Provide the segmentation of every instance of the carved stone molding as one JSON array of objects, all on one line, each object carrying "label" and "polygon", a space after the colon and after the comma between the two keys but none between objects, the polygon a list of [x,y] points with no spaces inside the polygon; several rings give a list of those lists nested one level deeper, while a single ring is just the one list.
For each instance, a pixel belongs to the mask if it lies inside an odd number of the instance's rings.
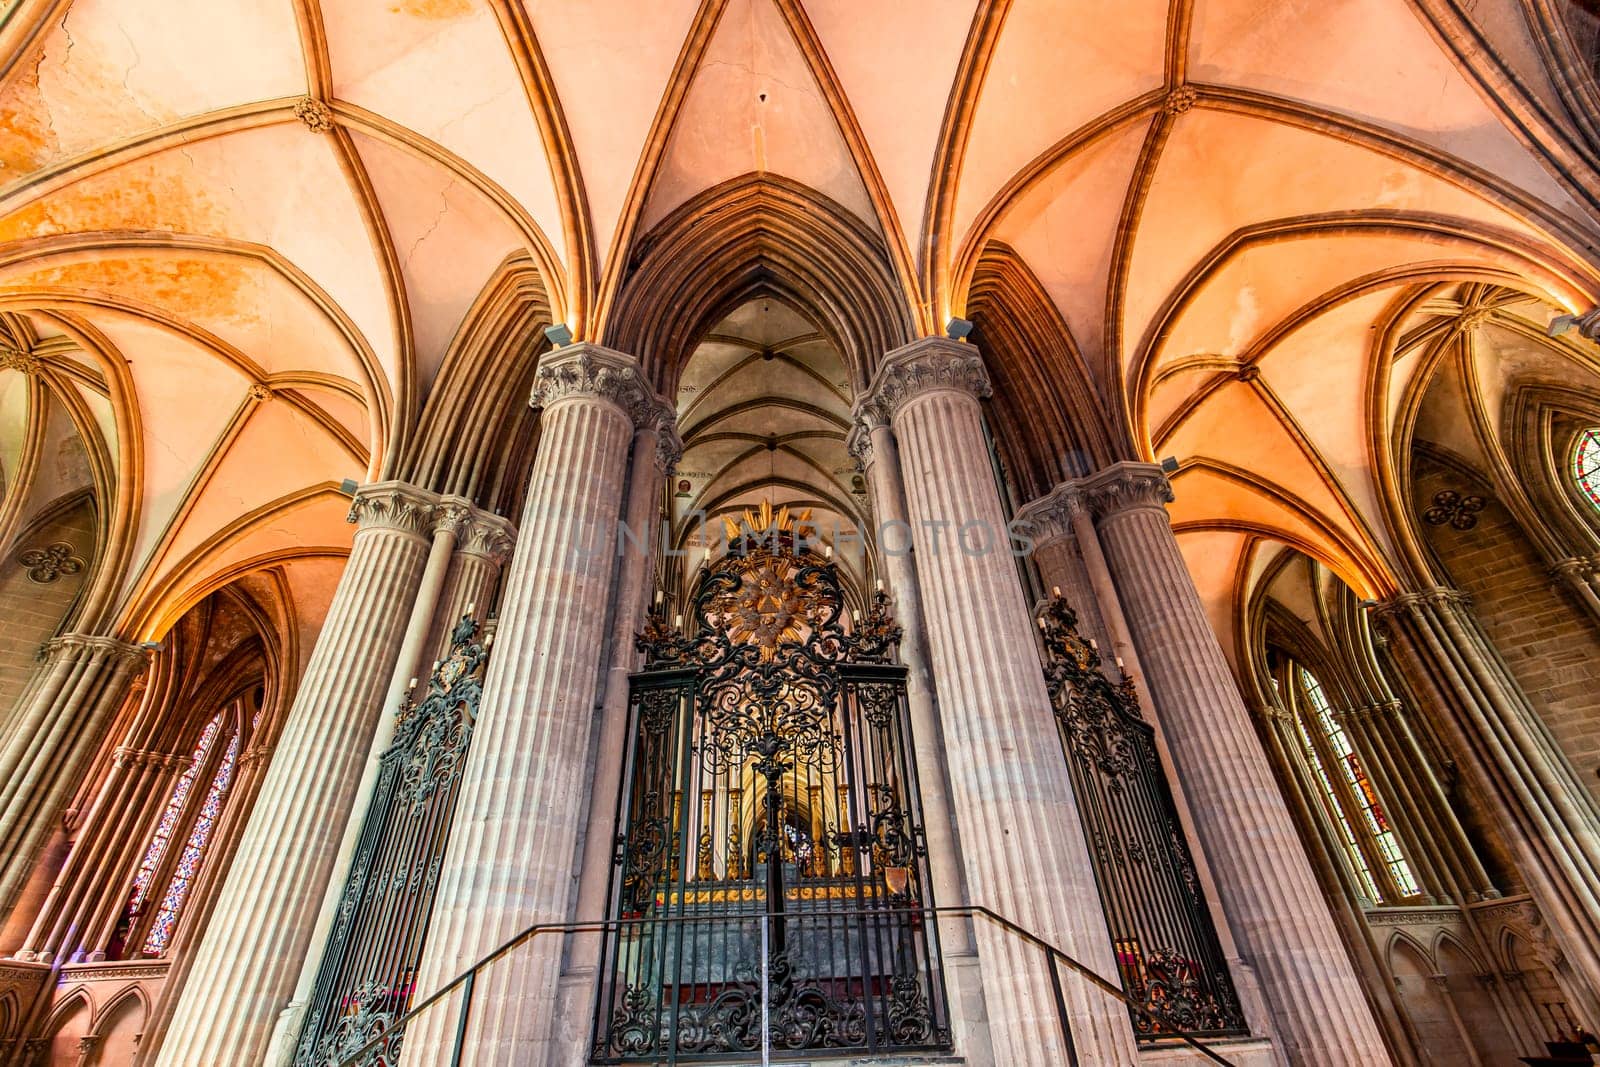
[{"label": "carved stone molding", "polygon": [[1150,508],[1164,510],[1164,505],[1172,501],[1174,496],[1170,483],[1159,465],[1124,461],[1113,464],[1082,482],[1088,505],[1097,518],[1136,508]]},{"label": "carved stone molding", "polygon": [[0,346],[0,370],[11,370],[30,375],[39,373],[41,366],[39,359],[29,352],[16,348]]},{"label": "carved stone molding", "polygon": [[190,756],[173,754],[156,750],[145,750],[135,749],[128,746],[119,746],[114,750],[113,759],[114,765],[120,768],[150,766],[170,770],[179,770],[187,767],[192,761]]},{"label": "carved stone molding", "polygon": [[248,394],[250,398],[258,402],[265,402],[271,400],[274,394],[271,388],[267,385],[263,383],[255,383],[249,387]]},{"label": "carved stone molding", "polygon": [[312,132],[323,133],[331,131],[334,123],[333,112],[325,102],[306,96],[295,103],[293,111],[296,117]]},{"label": "carved stone molding", "polygon": [[675,412],[668,405],[662,411],[656,423],[657,441],[655,459],[659,470],[665,475],[670,476],[681,459],[684,447],[677,428]]},{"label": "carved stone molding", "polygon": [[888,424],[905,403],[925,393],[939,390],[962,392],[978,398],[988,397],[992,390],[981,354],[975,346],[945,338],[925,338],[890,352],[880,365],[867,389],[855,406],[855,420],[870,426],[873,418]]},{"label": "carved stone molding", "polygon": [[21,550],[16,557],[17,562],[26,569],[29,580],[37,584],[51,584],[62,576],[80,573],[87,564],[70,543],[63,541],[57,541],[42,546]]},{"label": "carved stone molding", "polygon": [[1189,86],[1181,86],[1168,93],[1163,102],[1163,109],[1166,114],[1174,116],[1184,114],[1192,108],[1198,100],[1198,95],[1195,89]]},{"label": "carved stone molding", "polygon": [[85,658],[99,655],[116,660],[124,660],[133,665],[142,665],[146,660],[147,650],[139,645],[104,636],[73,634],[64,634],[49,641],[44,645],[45,659],[58,657]]},{"label": "carved stone molding", "polygon": [[654,428],[665,437],[668,431],[676,437],[676,415],[671,405],[655,393],[646,380],[638,363],[632,356],[593,344],[576,344],[549,352],[540,360],[530,400],[532,407],[546,408],[566,399],[587,398],[607,401],[621,410],[636,428]]},{"label": "carved stone molding", "polygon": [[347,521],[355,523],[362,529],[389,529],[423,538],[430,535],[435,517],[437,496],[403,481],[384,481],[359,487],[353,499]]},{"label": "carved stone molding", "polygon": [[1420,616],[1423,612],[1469,608],[1471,603],[1470,597],[1467,593],[1448,587],[1436,586],[1425,590],[1404,592],[1392,595],[1372,610],[1371,614],[1376,622],[1387,624],[1402,616]]},{"label": "carved stone molding", "polygon": [[1364,912],[1369,925],[1378,926],[1459,926],[1465,920],[1461,909],[1454,907],[1400,907],[1396,908],[1375,908]]},{"label": "carved stone molding", "polygon": [[440,500],[433,510],[430,532],[435,534],[447,531],[460,538],[472,520],[475,510],[469,500],[457,497],[445,497]]}]

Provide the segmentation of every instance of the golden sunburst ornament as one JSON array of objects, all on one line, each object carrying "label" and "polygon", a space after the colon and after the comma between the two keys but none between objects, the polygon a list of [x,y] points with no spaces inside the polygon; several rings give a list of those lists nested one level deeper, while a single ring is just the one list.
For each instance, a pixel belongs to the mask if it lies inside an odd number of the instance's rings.
[{"label": "golden sunburst ornament", "polygon": [[786,504],[774,511],[770,501],[764,499],[757,509],[746,508],[739,520],[725,515],[723,519],[728,540],[731,545],[746,536],[769,537],[773,532],[794,534],[797,525],[809,525],[812,515],[811,509],[806,509],[791,519],[789,508]]}]

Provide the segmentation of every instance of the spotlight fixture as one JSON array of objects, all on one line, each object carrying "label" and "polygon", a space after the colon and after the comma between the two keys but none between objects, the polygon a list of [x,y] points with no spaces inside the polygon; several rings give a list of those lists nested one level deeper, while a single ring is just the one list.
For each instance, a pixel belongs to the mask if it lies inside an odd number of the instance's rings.
[{"label": "spotlight fixture", "polygon": [[144,641],[139,643],[139,647],[146,650],[153,651],[158,650],[162,647],[161,642],[157,641]]},{"label": "spotlight fixture", "polygon": [[1180,465],[1178,460],[1175,457],[1169,456],[1163,458],[1159,461],[1159,465],[1163,473],[1170,475],[1177,472]]},{"label": "spotlight fixture", "polygon": [[352,479],[347,478],[342,480],[339,486],[339,491],[345,495],[353,497],[358,489],[358,483]]},{"label": "spotlight fixture", "polygon": [[569,327],[563,323],[558,323],[546,327],[543,332],[554,348],[560,348],[572,343],[573,335]]},{"label": "spotlight fixture", "polygon": [[946,337],[953,340],[963,340],[970,335],[974,328],[974,322],[962,318],[952,317],[945,326],[945,333]]},{"label": "spotlight fixture", "polygon": [[1552,319],[1547,328],[1547,335],[1551,337],[1558,337],[1570,331],[1577,323],[1577,315],[1563,314]]}]

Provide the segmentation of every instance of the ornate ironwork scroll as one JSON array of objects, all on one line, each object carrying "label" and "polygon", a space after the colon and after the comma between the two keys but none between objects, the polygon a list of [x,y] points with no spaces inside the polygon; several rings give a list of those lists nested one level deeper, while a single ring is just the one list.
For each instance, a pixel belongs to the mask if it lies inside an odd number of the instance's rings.
[{"label": "ornate ironwork scroll", "polygon": [[[448,656],[436,666],[423,699],[415,704],[408,697],[399,710],[394,741],[381,758],[378,779],[297,1047],[296,1065],[338,1065],[407,1010],[423,947],[462,772],[480,700],[487,653],[474,620],[465,617],[454,627]],[[398,1062],[402,1033],[398,1030],[362,1058],[361,1064],[391,1067]]]},{"label": "ornate ironwork scroll", "polygon": [[848,626],[835,566],[798,548],[781,514],[746,517],[767,533],[741,539],[700,581],[688,636],[656,617],[640,637],[646,668],[631,679],[630,743],[621,791],[611,893],[616,928],[607,934],[593,1050],[596,1063],[749,1060],[765,1044],[776,1053],[948,1048],[950,1038],[935,926],[921,910],[933,906],[905,693],[905,669],[891,661],[899,635],[882,594]]},{"label": "ornate ironwork scroll", "polygon": [[[1077,633],[1075,613],[1056,597],[1040,619],[1048,657],[1046,675],[1091,854],[1096,880],[1126,994],[1184,1032],[1198,1037],[1247,1033],[1247,1028],[1158,756],[1153,728],[1141,718],[1133,682],[1125,673],[1117,684],[1106,677],[1096,648]],[[1135,1031],[1140,1040],[1155,1040],[1171,1032],[1137,1011],[1132,1012]]]}]

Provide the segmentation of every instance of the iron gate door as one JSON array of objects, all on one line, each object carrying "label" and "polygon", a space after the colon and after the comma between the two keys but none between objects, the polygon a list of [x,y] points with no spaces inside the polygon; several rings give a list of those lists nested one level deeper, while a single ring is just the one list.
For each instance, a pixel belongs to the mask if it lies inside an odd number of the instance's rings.
[{"label": "iron gate door", "polygon": [[948,1048],[949,1031],[935,925],[922,909],[932,906],[903,668],[891,661],[898,634],[881,593],[848,623],[836,566],[795,548],[789,536],[774,528],[766,539],[744,538],[704,576],[694,601],[690,637],[655,618],[640,639],[647,666],[631,679],[629,745],[621,787],[611,892],[613,923],[607,932],[592,1058],[603,1063],[738,1059],[762,1053]]}]

